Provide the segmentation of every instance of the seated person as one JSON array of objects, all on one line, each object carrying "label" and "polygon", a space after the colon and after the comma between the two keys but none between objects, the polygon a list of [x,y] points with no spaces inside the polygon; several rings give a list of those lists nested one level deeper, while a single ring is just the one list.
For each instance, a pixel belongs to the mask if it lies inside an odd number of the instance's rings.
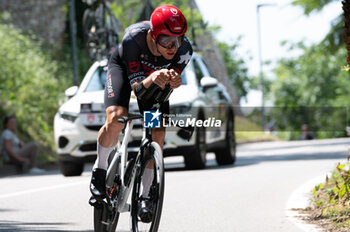
[{"label": "seated person", "polygon": [[41,174],[45,172],[44,170],[35,167],[37,157],[39,150],[39,145],[37,142],[33,142],[26,144],[19,140],[16,135],[17,125],[17,121],[15,115],[9,115],[4,118],[3,123],[3,130],[0,137],[0,152],[2,156],[5,163],[10,164],[14,164],[20,166],[22,170],[28,167],[30,174]]},{"label": "seated person", "polygon": [[302,130],[301,133],[300,139],[303,140],[311,140],[315,139],[315,135],[311,132],[310,132],[307,124],[303,124],[301,130]]}]

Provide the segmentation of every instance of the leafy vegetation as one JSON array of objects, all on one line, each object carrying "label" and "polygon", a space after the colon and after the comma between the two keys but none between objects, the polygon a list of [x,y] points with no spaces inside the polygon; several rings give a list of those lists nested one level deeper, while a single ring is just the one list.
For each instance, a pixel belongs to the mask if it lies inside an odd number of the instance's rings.
[{"label": "leafy vegetation", "polygon": [[313,198],[317,213],[315,217],[324,219],[334,226],[334,227],[349,230],[350,228],[350,164],[349,162],[345,164],[337,164],[336,168],[329,179],[327,175],[326,182],[323,184],[316,185],[313,191]]},{"label": "leafy vegetation", "polygon": [[279,138],[269,133],[265,133],[265,132],[261,130],[261,127],[257,125],[250,120],[244,117],[239,116],[235,116],[235,130],[236,142],[239,143],[259,142],[268,141],[275,141],[279,140]]},{"label": "leafy vegetation", "polygon": [[[344,66],[347,54],[342,38],[344,21],[342,15],[332,22],[331,29],[327,35],[319,44],[315,44],[307,48],[300,42],[298,48],[302,49],[303,55],[294,59],[287,59],[281,60],[275,71],[278,76],[280,84],[275,83],[273,89],[276,94],[275,101],[281,104],[293,105],[298,104],[305,106],[309,105],[322,106],[342,107],[348,112],[350,91],[349,72],[343,71],[350,67]],[[315,208],[311,210],[310,214],[313,222],[324,221],[320,224],[328,231],[350,231],[350,162],[344,164],[338,163],[330,178],[327,177],[325,183],[315,186],[313,193],[313,200]],[[319,130],[324,125],[332,123],[337,130],[341,130],[341,127],[349,124],[349,119],[346,115],[334,112],[316,119],[314,116],[309,122],[314,124]],[[320,11],[327,5],[336,0],[294,0],[293,5],[302,7],[306,15]],[[324,136],[344,136],[344,130],[337,133],[333,129],[333,133],[328,133]],[[300,111],[292,115],[300,118]],[[287,115],[294,112],[286,111]]]},{"label": "leafy vegetation", "polygon": [[[284,45],[290,50],[299,50],[303,54],[297,57],[287,58],[281,59],[274,71],[277,78],[271,85],[270,98],[275,107],[271,109],[268,116],[268,120],[275,122],[277,130],[288,132],[286,139],[297,139],[300,133],[300,129],[303,124],[308,124],[310,129],[316,133],[317,138],[324,138],[345,136],[345,128],[349,121],[347,111],[350,104],[350,89],[349,72],[342,71],[347,53],[342,40],[343,30],[343,20],[340,15],[332,23],[330,31],[320,43],[307,46],[302,42],[294,44],[286,42]],[[295,0],[292,5],[301,6],[306,14],[319,11],[333,0]]]},{"label": "leafy vegetation", "polygon": [[240,37],[232,44],[228,44],[224,42],[220,41],[216,41],[219,50],[225,64],[226,69],[230,80],[235,89],[239,99],[244,98],[247,96],[249,90],[257,86],[253,86],[253,78],[248,75],[248,69],[245,60],[237,54],[237,49],[240,45]]},{"label": "leafy vegetation", "polygon": [[32,40],[30,36],[24,35],[21,31],[10,24],[0,24],[0,110],[0,116],[10,113],[15,113],[19,122],[19,130],[24,140],[33,139],[37,141],[50,150],[54,148],[53,133],[53,119],[58,107],[59,94],[71,83],[71,70],[67,62],[62,61],[58,61],[53,58],[53,52],[44,49],[40,42]]},{"label": "leafy vegetation", "polygon": [[[189,33],[195,28],[197,37],[202,34],[204,25],[202,17],[199,11],[191,6],[192,0],[178,0],[174,1],[168,0],[150,0],[146,1],[138,0],[121,0],[123,1],[113,2],[111,8],[116,17],[121,23],[124,29],[130,25],[139,21],[144,20],[150,20],[146,16],[145,12],[147,7],[154,8],[157,6],[165,4],[170,4],[175,6],[179,8],[186,17],[189,27],[186,36],[193,41],[193,33]],[[121,38],[123,33],[121,32]]]},{"label": "leafy vegetation", "polygon": [[279,129],[285,131],[300,131],[301,125],[308,124],[312,131],[325,131],[328,133],[318,133],[319,138],[325,137],[344,136],[345,132],[344,130],[348,120],[346,117],[347,107],[349,105],[350,85],[349,72],[340,71],[347,53],[344,47],[333,53],[325,53],[324,47],[317,45],[306,47],[301,43],[296,46],[304,51],[302,55],[296,58],[290,58],[282,59],[274,71],[278,79],[272,84],[271,91],[272,98],[275,106],[269,114],[270,120],[274,120]]}]

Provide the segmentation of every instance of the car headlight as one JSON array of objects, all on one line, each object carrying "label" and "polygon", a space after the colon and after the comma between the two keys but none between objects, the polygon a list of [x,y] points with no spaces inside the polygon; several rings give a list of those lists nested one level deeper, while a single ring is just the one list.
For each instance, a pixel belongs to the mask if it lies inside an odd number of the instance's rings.
[{"label": "car headlight", "polygon": [[60,112],[59,114],[62,119],[67,120],[71,122],[75,122],[76,118],[77,120],[78,115],[73,113],[64,112]]}]

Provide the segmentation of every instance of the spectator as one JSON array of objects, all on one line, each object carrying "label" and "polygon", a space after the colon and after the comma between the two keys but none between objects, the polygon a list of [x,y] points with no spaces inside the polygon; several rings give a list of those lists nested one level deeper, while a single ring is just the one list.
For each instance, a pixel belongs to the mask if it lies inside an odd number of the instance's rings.
[{"label": "spectator", "polygon": [[348,126],[345,128],[347,136],[350,137],[350,126]]},{"label": "spectator", "polygon": [[5,163],[13,164],[21,166],[22,171],[27,169],[30,174],[41,174],[45,172],[44,170],[35,167],[37,157],[39,150],[39,145],[37,142],[33,142],[26,144],[19,140],[16,135],[17,125],[17,121],[15,115],[9,115],[4,118],[3,123],[3,131],[0,137],[0,152],[2,156]]},{"label": "spectator", "polygon": [[307,124],[303,124],[301,130],[302,130],[300,138],[302,140],[311,140],[315,138],[314,134],[313,133],[309,131],[308,126]]},{"label": "spectator", "polygon": [[271,135],[276,136],[278,135],[277,130],[276,132],[274,123],[269,123],[267,126],[267,131],[266,133]]}]

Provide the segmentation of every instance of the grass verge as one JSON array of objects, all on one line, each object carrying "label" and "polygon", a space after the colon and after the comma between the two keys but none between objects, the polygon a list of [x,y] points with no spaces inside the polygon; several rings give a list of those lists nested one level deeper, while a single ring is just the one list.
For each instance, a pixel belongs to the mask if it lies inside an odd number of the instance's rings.
[{"label": "grass verge", "polygon": [[267,133],[264,132],[261,127],[249,120],[243,117],[237,116],[235,118],[235,130],[236,142],[239,143],[259,142],[266,141],[273,141],[280,140],[279,138],[271,134]]}]

